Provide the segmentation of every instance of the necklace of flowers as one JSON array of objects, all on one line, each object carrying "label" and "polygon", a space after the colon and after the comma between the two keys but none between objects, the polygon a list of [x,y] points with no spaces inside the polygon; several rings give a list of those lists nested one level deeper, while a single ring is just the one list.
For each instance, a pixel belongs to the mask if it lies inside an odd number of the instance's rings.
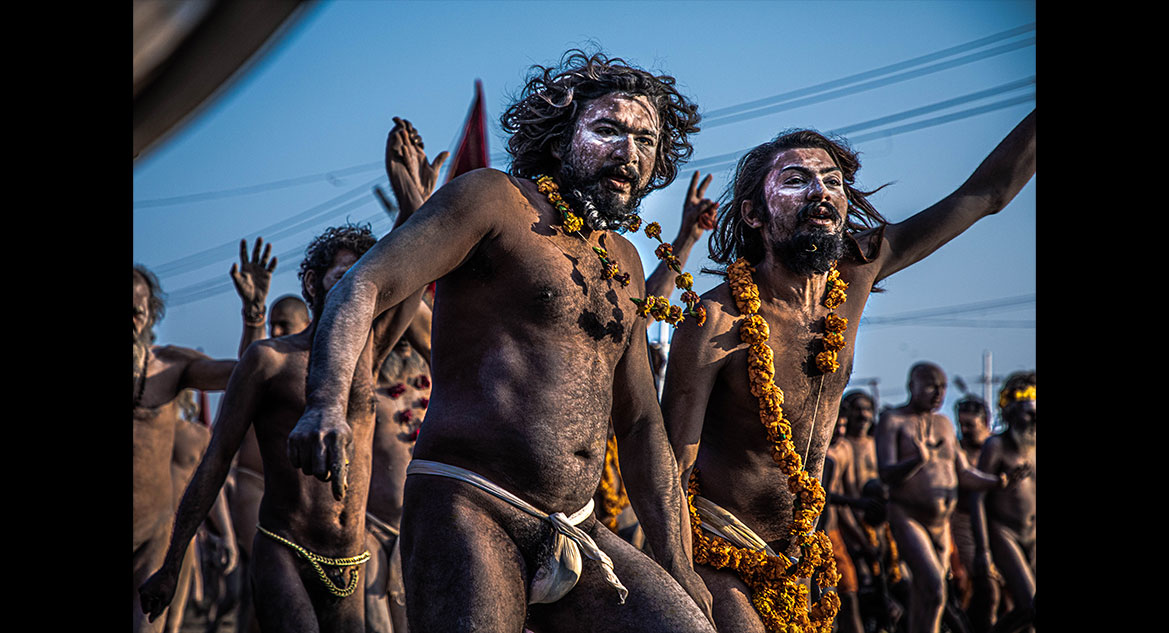
[{"label": "necklace of flowers", "polygon": [[[819,587],[834,587],[839,581],[830,540],[823,531],[814,531],[814,525],[827,500],[821,483],[807,472],[792,440],[791,423],[782,416],[783,392],[774,382],[773,352],[768,343],[769,325],[758,312],[761,305],[758,287],[750,276],[754,270],[745,259],[740,259],[727,268],[728,285],[743,318],[739,330],[741,339],[748,344],[748,369],[751,393],[759,400],[760,419],[767,432],[773,459],[787,477],[788,490],[794,495],[793,519],[789,535],[799,544],[801,555],[796,563],[789,566],[787,558],[769,556],[764,552],[736,547],[716,537],[708,537],[700,528],[701,522],[693,502],[693,496],[700,493],[696,469],[691,476],[689,494],[694,562],[721,568],[732,568],[752,590],[752,602],[768,632],[788,631],[793,624],[803,631],[829,632],[841,602],[835,592],[827,591],[809,610],[807,588],[798,582],[799,578],[814,578]],[[843,347],[843,333],[848,321],[831,312],[826,319],[825,351],[817,355],[817,366],[826,373],[838,370],[837,354]],[[823,302],[832,311],[846,300],[844,283],[834,265],[828,275],[829,289]]]},{"label": "necklace of flowers", "polygon": [[[660,242],[654,254],[676,272],[675,285],[684,291],[681,299],[687,305],[685,310],[680,306],[670,304],[667,297],[649,296],[643,299],[629,297],[638,307],[637,312],[638,316],[651,316],[658,321],[665,321],[676,327],[688,316],[693,317],[701,328],[706,318],[705,308],[698,305],[699,297],[693,290],[693,278],[691,274],[682,272],[680,260],[672,254],[672,245],[661,240],[661,226],[656,222],[650,222],[645,229],[646,235]],[[586,239],[578,232],[584,227],[584,220],[574,213],[569,205],[559,193],[559,187],[551,176],[541,174],[535,180],[538,190],[547,196],[553,207],[561,213],[561,225],[567,233],[576,235],[587,243]],[[603,267],[602,279],[615,279],[625,286],[630,284],[629,272],[621,272],[617,261],[609,257],[607,250],[599,246],[592,246]],[[641,225],[641,219],[635,215],[629,215],[623,224],[631,231],[637,232]]]}]

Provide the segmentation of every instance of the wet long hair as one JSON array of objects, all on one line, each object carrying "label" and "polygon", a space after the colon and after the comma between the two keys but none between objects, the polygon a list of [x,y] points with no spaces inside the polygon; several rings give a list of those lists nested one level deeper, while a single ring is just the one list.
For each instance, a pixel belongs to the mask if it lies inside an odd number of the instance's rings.
[{"label": "wet long hair", "polygon": [[510,174],[531,179],[541,174],[555,174],[561,161],[552,154],[554,150],[563,155],[571,141],[577,119],[586,104],[595,99],[611,93],[645,96],[656,108],[661,127],[657,145],[653,173],[646,193],[669,185],[677,176],[679,164],[689,158],[693,151],[688,135],[699,131],[700,116],[695,105],[675,89],[675,78],[667,75],[655,75],[630,65],[621,58],[608,58],[602,53],[589,54],[579,49],[571,49],[564,54],[557,66],[533,65],[527,80],[514,102],[501,116],[502,128],[511,134],[506,147],[512,158]]},{"label": "wet long hair", "polygon": [[[761,230],[747,224],[741,213],[744,201],[751,201],[753,210],[766,211],[767,205],[764,196],[765,181],[772,168],[775,157],[784,150],[799,148],[817,148],[825,150],[843,173],[848,204],[845,220],[846,239],[864,230],[889,223],[866,198],[887,185],[867,192],[856,187],[856,175],[860,168],[859,156],[843,138],[831,138],[811,129],[793,129],[782,132],[770,141],[756,146],[739,160],[733,180],[720,199],[720,210],[716,225],[710,237],[710,258],[724,267],[744,256],[752,266],[758,264],[765,254]],[[845,250],[859,256],[859,251]]]},{"label": "wet long hair", "polygon": [[348,223],[337,227],[329,227],[309,244],[298,271],[298,278],[301,282],[303,296],[309,306],[313,306],[313,299],[305,285],[305,274],[310,270],[315,272],[313,292],[317,298],[323,301],[324,297],[323,283],[325,274],[331,265],[338,251],[349,250],[359,258],[377,242],[369,224],[360,225]]}]

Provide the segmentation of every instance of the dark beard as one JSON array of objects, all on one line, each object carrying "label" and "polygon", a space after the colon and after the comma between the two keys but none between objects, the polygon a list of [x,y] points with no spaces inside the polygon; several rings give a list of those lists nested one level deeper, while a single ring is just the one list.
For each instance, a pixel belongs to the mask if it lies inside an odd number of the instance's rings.
[{"label": "dark beard", "polygon": [[622,175],[621,169],[616,167],[602,169],[599,173],[590,177],[577,172],[572,165],[571,154],[566,154],[557,179],[561,194],[577,214],[581,216],[588,227],[594,230],[620,229],[637,214],[639,204],[647,193],[644,189],[637,189],[635,181],[628,202],[622,202],[615,193],[607,190],[602,186],[600,180],[610,175]]},{"label": "dark beard", "polygon": [[[815,225],[798,231],[787,241],[773,245],[773,251],[777,258],[784,263],[789,270],[800,275],[825,274],[830,270],[832,265],[844,255],[843,232],[834,232]],[[797,225],[802,224],[810,212],[817,209],[822,203],[815,202],[805,205],[796,215]],[[836,215],[836,221],[840,222],[840,214],[831,204],[823,203],[831,208]]]},{"label": "dark beard", "polygon": [[141,394],[145,379],[146,362],[150,346],[150,336],[148,331],[144,330],[142,335],[134,338],[133,345],[133,395],[136,407]]}]

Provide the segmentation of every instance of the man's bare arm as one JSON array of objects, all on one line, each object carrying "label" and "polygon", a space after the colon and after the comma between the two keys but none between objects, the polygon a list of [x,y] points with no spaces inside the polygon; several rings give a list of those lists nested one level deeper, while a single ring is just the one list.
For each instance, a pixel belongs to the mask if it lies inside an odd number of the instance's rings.
[{"label": "man's bare arm", "polygon": [[335,498],[344,497],[346,480],[343,474],[353,435],[346,419],[346,407],[354,371],[375,318],[407,299],[425,285],[457,268],[466,260],[481,241],[493,235],[496,209],[501,205],[515,204],[505,197],[516,195],[512,181],[503,173],[484,168],[458,177],[437,191],[410,220],[380,240],[350,268],[329,293],[314,338],[308,377],[306,410],[288,440],[288,455],[293,466],[323,481],[332,481]]},{"label": "man's bare arm", "polygon": [[993,475],[976,468],[970,464],[963,450],[956,450],[955,466],[958,477],[959,487],[971,491],[985,491],[1005,487],[1007,483],[1007,478],[1005,474]]},{"label": "man's bare arm", "polygon": [[266,378],[266,372],[262,363],[260,345],[247,350],[236,371],[232,375],[213,429],[211,440],[178,506],[170,543],[162,566],[139,589],[143,611],[148,614],[153,622],[173,599],[180,567],[187,548],[197,529],[207,516],[218,496],[229,471],[233,459],[253,418],[259,386]]},{"label": "man's bare arm", "polygon": [[[685,320],[675,332],[671,345],[670,361],[667,365],[661,407],[667,434],[677,465],[681,490],[684,496],[687,492],[689,481],[698,455],[708,402],[725,357],[718,358],[712,338],[720,332],[721,313],[715,303],[705,300],[700,302],[709,315],[707,323],[700,328],[693,320]],[[683,515],[682,535],[686,556],[692,560],[692,547],[689,508],[687,503],[682,509]]]},{"label": "man's bare arm", "polygon": [[[417,210],[433,193],[441,166],[449,156],[449,152],[441,152],[433,162],[428,162],[421,137],[409,121],[394,116],[395,125],[388,134],[386,152],[386,169],[399,209],[393,229],[397,229],[414,214]],[[429,309],[420,302],[425,289],[424,285],[400,304],[386,311],[373,322],[375,372],[382,364],[392,348],[405,332],[413,330],[418,339],[419,319],[414,317],[425,308],[426,338],[426,357],[429,362]]]},{"label": "man's bare arm", "polygon": [[878,281],[921,260],[964,231],[981,218],[998,212],[1012,200],[1036,172],[1036,159],[1035,110],[1033,111],[1009,133],[959,188],[937,203],[902,222],[888,226],[884,234],[885,242],[878,257]]},{"label": "man's bare arm", "polygon": [[[656,395],[647,349],[648,342],[644,328],[635,326],[630,344],[617,365],[614,376],[612,416],[623,480],[635,513],[638,517],[655,560],[671,575],[713,622],[710,593],[694,571],[692,563],[684,548],[682,533],[690,528],[682,511],[686,493],[679,485],[677,466],[672,453]],[[639,269],[630,274],[641,274]]]},{"label": "man's bare arm", "polygon": [[[718,206],[717,202],[705,198],[705,192],[712,179],[712,175],[707,175],[699,186],[698,181],[701,173],[694,171],[683,207],[682,218],[678,234],[672,243],[672,252],[680,261],[680,265],[684,266],[690,251],[705,230],[709,230],[713,228]],[[646,282],[646,289],[649,296],[664,296],[668,298],[675,288],[676,273],[661,260]]]},{"label": "man's bare arm", "polygon": [[[976,577],[983,577],[989,573],[990,559],[988,528],[985,506],[986,490],[979,490],[969,496],[969,508],[972,534],[975,548],[974,571]],[[984,444],[980,454],[977,467],[983,472],[996,472],[998,468],[1000,445],[998,438],[992,436]]]},{"label": "man's bare arm", "polygon": [[246,239],[240,241],[240,263],[231,265],[230,276],[243,304],[243,314],[244,328],[237,354],[240,358],[252,342],[265,338],[266,300],[272,276],[277,263],[277,257],[270,258],[271,244],[264,245],[262,238],[257,237],[250,260],[248,259]]},{"label": "man's bare arm", "polygon": [[914,454],[898,461],[898,437],[902,426],[899,420],[884,412],[877,426],[874,438],[878,464],[878,474],[882,482],[890,486],[898,485],[916,473],[926,461],[927,449],[921,441],[915,438],[914,443],[916,449]]}]

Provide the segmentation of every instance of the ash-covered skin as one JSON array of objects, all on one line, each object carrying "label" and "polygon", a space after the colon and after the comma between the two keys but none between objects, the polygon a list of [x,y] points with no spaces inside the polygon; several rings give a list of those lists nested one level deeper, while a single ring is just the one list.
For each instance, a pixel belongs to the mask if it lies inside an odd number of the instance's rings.
[{"label": "ash-covered skin", "polygon": [[588,102],[577,121],[574,133],[562,153],[553,153],[563,160],[557,180],[562,193],[590,228],[595,230],[619,227],[626,217],[636,213],[640,202],[648,192],[658,140],[658,114],[646,97],[612,93]]},{"label": "ash-covered skin", "polygon": [[[1000,211],[1035,174],[1035,116],[1033,112],[1010,132],[962,185],[934,204],[899,223],[887,224],[854,183],[859,164],[854,153],[813,131],[792,131],[750,150],[741,161],[711,240],[711,260],[727,266],[744,257],[754,269],[752,280],[759,289],[759,314],[769,326],[768,344],[774,352],[774,382],[784,393],[783,411],[792,428],[792,439],[808,473],[819,478],[853,361],[857,331],[868,298],[879,281],[922,260],[982,218]],[[701,328],[683,322],[673,337],[662,407],[683,485],[696,470],[702,494],[736,516],[776,550],[791,555],[800,553],[790,538],[792,503],[785,476],[772,458],[766,432],[759,419],[758,400],[751,392],[747,367],[748,347],[738,334],[742,316],[726,282],[701,295],[708,322]],[[843,226],[848,246],[836,267],[847,286],[847,301],[830,311],[823,303],[828,289],[826,261],[811,262],[806,269],[789,260],[787,246],[800,232],[837,234]],[[696,565],[712,595],[715,619],[720,630],[760,630],[762,623],[748,600],[749,590],[735,573]],[[829,311],[848,320],[837,372],[823,374],[807,364],[810,343],[814,350]],[[929,573],[921,566],[914,583]],[[928,539],[923,551],[933,551]]]},{"label": "ash-covered skin", "polygon": [[[825,150],[818,148],[795,148],[778,153],[764,188],[767,212],[771,219],[766,228],[774,237],[771,241],[773,253],[797,274],[824,274],[844,253],[844,217],[848,207],[842,172]],[[809,192],[820,191],[823,195],[819,199],[809,200]]]}]

